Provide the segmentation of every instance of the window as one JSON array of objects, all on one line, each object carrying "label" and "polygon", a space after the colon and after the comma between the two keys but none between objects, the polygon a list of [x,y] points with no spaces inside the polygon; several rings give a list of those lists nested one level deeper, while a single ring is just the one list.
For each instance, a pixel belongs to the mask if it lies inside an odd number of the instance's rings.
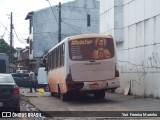
[{"label": "window", "polygon": [[61,57],[60,55],[61,59],[60,57],[61,62],[61,66],[64,66],[64,45],[63,43],[60,47],[61,51]]},{"label": "window", "polygon": [[91,26],[90,14],[88,14],[87,17],[87,27]]},{"label": "window", "polygon": [[62,44],[56,48],[52,51],[51,52],[50,54],[49,52],[48,59],[48,64],[49,70],[52,69],[53,69],[64,66],[64,44]]}]

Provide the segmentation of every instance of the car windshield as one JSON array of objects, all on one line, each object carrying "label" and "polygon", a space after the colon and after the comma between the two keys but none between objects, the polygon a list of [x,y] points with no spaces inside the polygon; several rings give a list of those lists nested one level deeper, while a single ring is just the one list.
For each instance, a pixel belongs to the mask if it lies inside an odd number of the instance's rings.
[{"label": "car windshield", "polygon": [[5,76],[0,76],[0,83],[13,83],[13,80],[11,76],[7,76],[3,75]]}]

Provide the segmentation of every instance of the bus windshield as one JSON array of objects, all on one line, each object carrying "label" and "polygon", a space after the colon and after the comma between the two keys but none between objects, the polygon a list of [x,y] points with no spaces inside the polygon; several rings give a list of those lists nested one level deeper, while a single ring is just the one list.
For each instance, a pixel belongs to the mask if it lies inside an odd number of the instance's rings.
[{"label": "bus windshield", "polygon": [[108,59],[113,58],[115,53],[114,52],[114,48],[113,39],[111,38],[84,38],[86,39],[82,39],[70,40],[69,43],[69,56],[71,60],[83,61],[92,60],[97,60]]}]

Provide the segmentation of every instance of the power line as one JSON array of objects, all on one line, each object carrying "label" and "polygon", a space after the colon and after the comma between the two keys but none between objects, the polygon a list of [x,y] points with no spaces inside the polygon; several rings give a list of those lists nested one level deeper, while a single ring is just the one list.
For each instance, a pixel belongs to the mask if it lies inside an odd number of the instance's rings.
[{"label": "power line", "polygon": [[14,27],[13,26],[14,32],[17,38],[20,42],[24,44],[25,43],[27,42],[25,42],[20,40],[18,36]]},{"label": "power line", "polygon": [[7,31],[10,33],[7,28],[8,27],[4,27],[6,26],[0,21],[1,24],[5,29]]},{"label": "power line", "polygon": [[[35,22],[43,21],[47,22],[45,21],[51,21],[55,19],[36,19]],[[75,18],[60,18],[63,19],[76,20],[86,20],[87,22],[87,19]],[[91,21],[101,21],[97,19],[98,20],[94,19],[96,20],[92,19]],[[22,24],[23,24],[23,23],[22,22]],[[24,24],[25,24],[25,23],[24,22]],[[27,24],[27,23],[26,22],[26,24]]]},{"label": "power line", "polygon": [[[58,35],[58,33],[54,32],[38,32],[36,33],[37,32],[31,34],[43,34],[44,33],[45,34],[52,33],[56,35]],[[18,34],[21,35],[29,35],[27,34]],[[8,33],[8,35],[9,35],[9,34]]]},{"label": "power line", "polygon": [[58,21],[54,12],[52,8],[51,4],[49,0],[45,0],[48,1],[49,4],[52,12],[56,21],[56,22],[58,26]]},{"label": "power line", "polygon": [[86,29],[72,24],[62,21],[62,22],[71,26],[77,27],[78,28],[82,30],[86,30],[85,31],[96,33],[93,31],[91,31]]},{"label": "power line", "polygon": [[13,25],[19,25],[26,24],[27,25],[29,23],[17,23]]},{"label": "power line", "polygon": [[84,7],[72,6],[68,6],[62,5],[62,7],[66,7],[75,8],[80,8],[85,9],[83,8],[88,9],[100,9],[98,8],[90,8]]},{"label": "power line", "polygon": [[[61,18],[63,19],[76,20],[83,20],[87,21],[87,19],[81,19],[69,18]],[[93,21],[100,21],[98,20],[90,20]]]},{"label": "power line", "polygon": [[64,23],[74,30],[81,34],[83,34],[81,32],[70,25],[70,24],[63,21],[62,22]]}]

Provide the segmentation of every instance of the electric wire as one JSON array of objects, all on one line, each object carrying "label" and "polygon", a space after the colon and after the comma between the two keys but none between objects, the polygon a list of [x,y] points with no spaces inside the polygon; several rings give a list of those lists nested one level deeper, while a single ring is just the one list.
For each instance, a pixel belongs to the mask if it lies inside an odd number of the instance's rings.
[{"label": "electric wire", "polygon": [[50,6],[52,12],[56,21],[57,25],[59,25],[58,22],[58,21],[54,12],[52,8],[51,4],[49,0],[47,0]]},{"label": "electric wire", "polygon": [[7,28],[8,27],[4,27],[6,26],[0,21],[1,24],[5,29],[7,31],[10,33]]},{"label": "electric wire", "polygon": [[82,34],[82,32],[74,28],[74,27],[67,23],[63,21],[64,25],[65,24],[74,30],[81,34]]},{"label": "electric wire", "polygon": [[76,27],[82,30],[84,30],[89,32],[96,33],[96,32],[89,30],[86,29],[72,24],[62,21],[64,23],[69,25],[70,26]]},{"label": "electric wire", "polygon": [[14,32],[16,36],[16,37],[18,40],[19,41],[23,44],[27,42],[25,42],[19,39],[18,35],[17,34],[14,26],[13,25]]}]

